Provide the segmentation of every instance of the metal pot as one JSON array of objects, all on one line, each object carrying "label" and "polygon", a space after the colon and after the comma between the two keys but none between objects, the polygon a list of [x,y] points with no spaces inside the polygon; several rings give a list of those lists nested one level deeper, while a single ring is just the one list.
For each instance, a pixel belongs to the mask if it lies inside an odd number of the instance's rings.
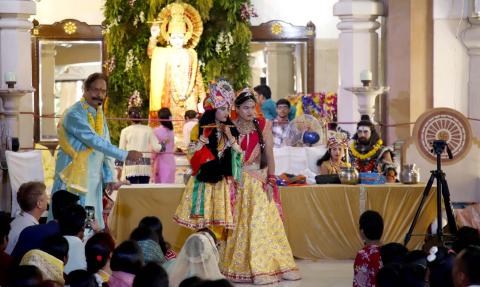
[{"label": "metal pot", "polygon": [[339,174],[340,182],[343,184],[348,184],[353,185],[358,184],[359,180],[359,176],[358,172],[355,168],[351,167],[347,168],[342,168]]},{"label": "metal pot", "polygon": [[419,182],[420,178],[420,174],[418,169],[415,164],[405,164],[407,165],[403,165],[400,175],[400,181],[405,184],[415,184]]}]

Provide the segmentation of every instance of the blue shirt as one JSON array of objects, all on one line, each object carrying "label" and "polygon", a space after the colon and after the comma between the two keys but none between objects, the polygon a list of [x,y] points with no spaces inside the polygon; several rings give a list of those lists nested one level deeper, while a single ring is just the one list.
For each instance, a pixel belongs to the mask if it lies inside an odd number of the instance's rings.
[{"label": "blue shirt", "polygon": [[266,120],[271,120],[275,119],[277,115],[276,108],[276,103],[270,98],[263,102],[263,103],[261,106],[261,110]]},{"label": "blue shirt", "polygon": [[52,236],[60,235],[60,230],[58,222],[56,220],[52,220],[45,224],[41,224],[27,227],[21,232],[17,243],[11,254],[15,261],[15,262],[19,262],[25,254],[29,251],[33,249],[38,249],[42,247],[44,240]]}]

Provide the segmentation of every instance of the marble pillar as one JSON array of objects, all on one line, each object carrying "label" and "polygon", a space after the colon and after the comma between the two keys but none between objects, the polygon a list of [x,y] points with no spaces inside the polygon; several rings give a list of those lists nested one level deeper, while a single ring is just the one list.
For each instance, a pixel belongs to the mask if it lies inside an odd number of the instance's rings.
[{"label": "marble pillar", "polygon": [[[468,113],[467,117],[475,119],[480,119],[480,47],[480,18],[476,17],[470,17],[469,21],[472,25],[464,31],[463,42],[468,50],[469,60],[469,68],[468,91]],[[473,134],[478,138],[480,134],[480,121],[470,121],[472,128]],[[472,9],[472,16],[474,13],[473,6],[469,9]]]},{"label": "marble pillar", "polygon": [[339,0],[335,5],[333,9],[333,14],[341,19],[336,27],[341,31],[339,37],[339,64],[340,84],[338,92],[338,122],[353,122],[350,124],[343,124],[342,127],[351,132],[355,131],[356,124],[352,123],[357,122],[360,118],[358,111],[358,102],[356,96],[343,88],[348,87],[361,86],[360,77],[361,71],[366,70],[372,71],[373,75],[372,85],[378,85],[378,68],[379,64],[378,49],[378,35],[376,30],[381,26],[376,17],[384,15],[384,8],[382,2],[374,0]]},{"label": "marble pillar", "polygon": [[[43,115],[55,115],[55,54],[56,56],[55,44],[41,44],[41,52],[40,79],[41,83],[40,85],[41,89],[40,94],[41,99],[40,106],[41,107],[40,114]],[[40,126],[41,127],[40,140],[47,140],[56,139],[57,135],[55,122],[55,118],[48,118],[42,118]]]},{"label": "marble pillar", "polygon": [[288,96],[294,94],[294,66],[293,55],[294,49],[293,45],[273,43],[268,43],[266,49],[267,67],[267,83],[272,92],[272,99],[277,100]]}]

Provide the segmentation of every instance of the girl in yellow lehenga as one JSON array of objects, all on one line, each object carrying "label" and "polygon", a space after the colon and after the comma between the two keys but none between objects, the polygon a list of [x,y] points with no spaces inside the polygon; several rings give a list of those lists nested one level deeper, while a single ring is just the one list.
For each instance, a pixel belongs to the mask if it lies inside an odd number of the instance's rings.
[{"label": "girl in yellow lehenga", "polygon": [[241,151],[237,144],[234,135],[239,135],[229,117],[235,93],[229,83],[224,80],[209,84],[210,95],[204,102],[205,112],[199,122],[192,132],[192,142],[189,147],[190,162],[192,167],[192,176],[188,182],[180,203],[174,216],[174,220],[179,224],[188,228],[197,230],[207,227],[214,231],[218,239],[221,239],[224,229],[230,229],[234,227],[233,223],[232,200],[235,196],[236,184],[240,176],[241,162]]},{"label": "girl in yellow lehenga", "polygon": [[281,218],[281,208],[277,189],[275,184],[272,134],[270,125],[263,119],[255,119],[255,96],[248,90],[243,90],[235,100],[235,104],[238,118],[235,124],[240,134],[238,142],[244,153],[244,159],[241,182],[238,188],[235,200],[234,217],[235,228],[228,232],[227,239],[221,251],[220,269],[227,278],[236,282],[251,282],[255,284],[267,284],[282,280],[299,280],[300,276],[296,265],[286,236]]}]

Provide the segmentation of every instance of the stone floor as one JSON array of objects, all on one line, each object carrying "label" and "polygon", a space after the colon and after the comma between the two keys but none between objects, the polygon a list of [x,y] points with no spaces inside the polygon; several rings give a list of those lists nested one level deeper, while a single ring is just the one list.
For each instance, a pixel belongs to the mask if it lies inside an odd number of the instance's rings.
[{"label": "stone floor", "polygon": [[[263,286],[280,287],[328,287],[339,287],[352,286],[353,270],[353,260],[320,260],[316,261],[306,260],[296,260],[302,276],[302,280],[290,282],[284,281],[276,284],[266,285]],[[241,284],[237,284],[238,287],[256,286],[257,285]]]}]

